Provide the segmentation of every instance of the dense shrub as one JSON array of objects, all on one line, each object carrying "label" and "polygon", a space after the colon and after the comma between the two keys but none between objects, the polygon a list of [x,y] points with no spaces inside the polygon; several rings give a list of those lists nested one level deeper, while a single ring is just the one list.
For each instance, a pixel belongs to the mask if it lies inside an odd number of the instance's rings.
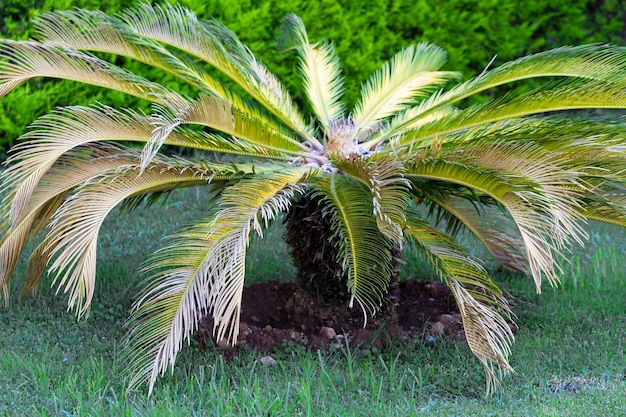
[{"label": "dense shrub", "polygon": [[[293,54],[278,54],[273,46],[276,31],[284,16],[291,11],[299,14],[308,28],[312,40],[333,39],[344,72],[347,76],[346,103],[353,103],[359,94],[358,87],[363,80],[402,47],[420,41],[427,41],[441,46],[448,51],[449,68],[461,71],[468,77],[482,71],[495,55],[499,63],[538,51],[560,46],[596,42],[626,44],[626,7],[622,0],[558,0],[549,2],[534,0],[524,2],[522,8],[517,0],[448,0],[436,2],[429,0],[323,0],[312,2],[301,0],[183,0],[179,2],[192,9],[203,19],[214,17],[234,30],[262,61],[283,80],[292,93],[299,91],[300,82],[294,70],[296,65]],[[100,92],[98,88],[82,87],[78,93],[65,82],[36,81],[19,89],[0,102],[0,157],[38,114],[44,114],[57,105],[85,104],[100,100]],[[51,10],[75,7],[97,9],[112,13],[133,2],[117,0],[4,0],[0,15],[0,35],[7,38],[24,39],[33,35],[30,22],[33,17]],[[105,102],[118,106],[137,106],[122,97],[111,103],[110,94]]]}]

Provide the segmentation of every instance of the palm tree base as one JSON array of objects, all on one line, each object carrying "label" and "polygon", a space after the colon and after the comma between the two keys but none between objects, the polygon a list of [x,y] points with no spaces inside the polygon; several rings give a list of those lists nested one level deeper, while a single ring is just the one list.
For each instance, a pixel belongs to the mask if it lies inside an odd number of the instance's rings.
[{"label": "palm tree base", "polygon": [[318,197],[305,196],[299,201],[295,203],[286,218],[286,241],[290,247],[293,262],[298,272],[296,282],[301,291],[295,294],[291,301],[293,309],[306,311],[313,315],[308,322],[312,325],[319,327],[325,326],[330,327],[340,326],[343,324],[334,322],[338,320],[351,326],[359,322],[362,327],[377,328],[383,323],[397,325],[398,285],[398,261],[401,250],[392,247],[394,263],[393,273],[389,280],[389,287],[375,316],[366,319],[363,312],[355,302],[354,308],[349,307],[351,297],[347,285],[347,278],[339,258],[338,243],[337,237],[323,208],[323,204]]}]

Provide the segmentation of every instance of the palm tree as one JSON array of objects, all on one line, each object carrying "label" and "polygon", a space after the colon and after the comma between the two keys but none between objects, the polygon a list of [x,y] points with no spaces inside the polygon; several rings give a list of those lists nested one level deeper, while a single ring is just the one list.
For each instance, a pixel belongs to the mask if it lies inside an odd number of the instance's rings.
[{"label": "palm tree", "polygon": [[[349,113],[343,104],[340,66],[330,43],[311,43],[299,17],[288,15],[281,30],[280,49],[297,51],[311,115],[305,117],[279,82],[228,29],[214,21],[200,21],[184,7],[143,3],[112,17],[97,11],[59,11],[41,16],[37,23],[38,41],[1,40],[0,96],[29,79],[41,76],[73,80],[123,92],[153,104],[150,114],[100,105],[64,107],[38,119],[14,149],[1,176],[0,284],[8,301],[9,279],[28,237],[44,230],[46,235],[30,257],[24,293],[35,288],[46,266],[80,318],[88,312],[94,289],[98,231],[106,215],[119,203],[133,209],[179,187],[202,186],[212,197],[205,217],[169,238],[144,266],[145,288],[134,303],[128,338],[130,385],[148,381],[150,393],[157,377],[173,365],[182,344],[196,330],[201,314],[212,314],[216,339],[237,340],[247,244],[252,234],[262,235],[270,220],[287,213],[289,236],[307,233],[301,210],[312,208],[327,225],[322,239],[332,243],[334,261],[352,306],[362,309],[365,320],[375,314],[390,286],[397,252],[408,245],[426,256],[458,302],[469,346],[486,368],[488,393],[510,367],[508,360],[513,336],[507,323],[510,311],[502,293],[479,262],[448,233],[463,228],[473,233],[501,265],[531,274],[539,291],[543,277],[558,283],[558,261],[570,245],[586,238],[582,226],[587,218],[626,226],[625,163],[626,143],[623,124],[564,116],[562,111],[586,108],[626,108],[626,49],[604,45],[565,47],[518,59],[445,89],[460,74],[441,70],[447,55],[437,46],[424,43],[404,48],[362,85],[362,97]],[[103,54],[122,56],[147,64],[186,84],[186,95],[107,62]],[[523,79],[540,79],[537,88],[503,94],[480,104],[464,105],[465,99]],[[169,157],[159,150],[165,145],[195,149],[194,157]],[[431,214],[447,222],[442,231],[428,222]],[[130,142],[144,143],[142,150],[122,144]]]}]

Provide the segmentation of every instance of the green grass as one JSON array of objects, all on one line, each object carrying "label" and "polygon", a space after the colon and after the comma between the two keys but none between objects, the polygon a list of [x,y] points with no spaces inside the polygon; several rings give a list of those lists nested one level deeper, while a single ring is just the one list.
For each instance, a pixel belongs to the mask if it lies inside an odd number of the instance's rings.
[{"label": "green grass", "polygon": [[[180,190],[162,206],[121,216],[113,214],[101,232],[96,294],[89,320],[78,322],[66,309],[66,298],[54,295],[47,280],[36,297],[18,298],[19,288],[23,279],[24,265],[15,273],[10,309],[0,309],[0,416],[171,416],[296,416],[317,415],[340,416],[601,416],[626,415],[626,272],[623,268],[626,251],[626,231],[596,223],[590,227],[590,241],[586,248],[577,248],[564,268],[561,289],[544,288],[542,296],[537,296],[531,279],[514,274],[499,274],[496,278],[505,290],[525,300],[516,310],[519,325],[511,361],[517,373],[505,378],[501,390],[492,398],[484,399],[484,372],[464,343],[437,340],[433,343],[398,344],[392,350],[380,353],[374,350],[358,353],[348,350],[322,356],[294,346],[273,354],[278,363],[273,367],[262,366],[256,353],[244,354],[228,364],[215,352],[200,352],[191,347],[182,350],[173,373],[159,380],[153,396],[148,399],[142,391],[125,394],[125,380],[118,375],[124,366],[119,357],[123,323],[139,281],[134,272],[146,255],[158,248],[161,238],[202,214],[203,195],[197,190]],[[248,280],[289,279],[295,272],[285,260],[287,249],[280,243],[281,225],[277,224],[266,237],[270,243],[254,240],[249,250]],[[403,277],[432,279],[431,272],[413,259]]]}]

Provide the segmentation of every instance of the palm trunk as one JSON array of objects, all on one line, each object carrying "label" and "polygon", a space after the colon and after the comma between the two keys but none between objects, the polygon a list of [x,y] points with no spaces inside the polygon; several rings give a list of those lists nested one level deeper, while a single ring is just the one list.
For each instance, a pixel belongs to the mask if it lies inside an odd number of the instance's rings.
[{"label": "palm trunk", "polygon": [[[303,305],[317,304],[315,310],[319,317],[311,317],[307,325],[337,327],[343,323],[336,323],[337,319],[362,326],[364,322],[363,312],[357,307],[350,309],[348,305],[351,297],[347,287],[347,277],[343,270],[338,250],[338,243],[328,218],[325,214],[319,198],[306,196],[295,204],[286,219],[286,241],[290,247],[294,265],[298,271],[297,282],[304,295],[298,295],[291,308],[301,309]],[[367,328],[377,329],[382,323],[397,324],[398,285],[397,276],[399,271],[397,268],[400,252],[399,248],[393,248],[394,272],[390,278],[389,292],[384,298],[381,308],[374,318],[369,317]],[[328,319],[331,315],[336,319]]]}]

